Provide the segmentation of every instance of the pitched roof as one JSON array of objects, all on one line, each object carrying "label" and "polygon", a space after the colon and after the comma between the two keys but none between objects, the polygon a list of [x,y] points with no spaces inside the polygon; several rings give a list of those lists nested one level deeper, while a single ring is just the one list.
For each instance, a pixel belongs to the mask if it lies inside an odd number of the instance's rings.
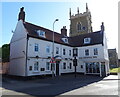
[{"label": "pitched roof", "polygon": [[[27,22],[25,22],[24,25],[27,31],[28,31],[28,35],[31,37],[37,38],[50,41],[54,41],[52,39],[53,37],[53,31],[50,30],[43,27],[38,26]],[[54,32],[54,40],[57,44],[58,43],[65,44],[63,41],[61,39],[63,36],[60,34],[56,32]],[[45,32],[45,39],[44,37],[40,37],[37,32],[37,30],[41,30]],[[70,44],[66,44],[67,46],[68,45]]]},{"label": "pitched roof", "polygon": [[[92,45],[99,44],[103,44],[103,33],[100,31],[98,31],[96,32],[84,34],[77,36],[72,37],[68,37],[68,43],[65,43],[62,39],[63,37],[60,33],[54,32],[54,42],[61,44],[70,46],[77,47]],[[44,40],[51,41],[52,41],[53,35],[53,31],[50,30],[43,27],[38,26],[27,22],[25,22],[24,25],[27,31],[28,31],[28,35],[31,37],[32,37]],[[45,32],[45,39],[44,37],[40,37],[37,32],[37,30],[41,30]],[[88,44],[84,44],[84,38],[90,38],[91,40],[92,41]]]},{"label": "pitched roof", "polygon": [[[86,46],[98,44],[103,44],[103,32],[99,31],[96,32],[84,34],[78,35],[80,36],[69,37],[69,42],[72,46],[76,47],[75,46],[77,47],[82,46]],[[86,38],[90,38],[90,40],[91,38],[90,43],[86,44],[84,44],[84,39]]]}]

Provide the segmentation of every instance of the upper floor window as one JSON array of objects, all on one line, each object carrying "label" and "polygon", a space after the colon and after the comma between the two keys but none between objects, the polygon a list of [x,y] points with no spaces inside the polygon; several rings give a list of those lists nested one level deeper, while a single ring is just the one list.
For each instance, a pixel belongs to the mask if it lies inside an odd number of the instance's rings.
[{"label": "upper floor window", "polygon": [[63,63],[63,69],[66,69],[66,63]]},{"label": "upper floor window", "polygon": [[71,50],[69,50],[69,56],[71,56]]},{"label": "upper floor window", "polygon": [[94,50],[94,55],[98,55],[98,49],[96,47]]},{"label": "upper floor window", "polygon": [[64,48],[63,50],[63,54],[64,56],[66,52]]},{"label": "upper floor window", "polygon": [[50,46],[47,46],[46,48],[46,52],[49,53],[50,53]]},{"label": "upper floor window", "polygon": [[41,30],[37,30],[38,35],[45,38],[45,32]]},{"label": "upper floor window", "polygon": [[56,54],[59,54],[59,47],[56,47]]},{"label": "upper floor window", "polygon": [[78,22],[77,25],[77,31],[78,31],[82,30],[82,26],[81,22]]},{"label": "upper floor window", "polygon": [[84,38],[84,44],[89,44],[91,40],[91,38]]},{"label": "upper floor window", "polygon": [[38,46],[40,46],[36,43],[35,42],[34,51],[36,51],[37,52],[39,48]]},{"label": "upper floor window", "polygon": [[39,71],[39,64],[40,63],[36,62],[34,64],[34,71]]},{"label": "upper floor window", "polygon": [[88,56],[89,54],[89,49],[86,49],[85,51],[85,55]]},{"label": "upper floor window", "polygon": [[48,62],[46,62],[46,70],[50,70],[50,63]]}]

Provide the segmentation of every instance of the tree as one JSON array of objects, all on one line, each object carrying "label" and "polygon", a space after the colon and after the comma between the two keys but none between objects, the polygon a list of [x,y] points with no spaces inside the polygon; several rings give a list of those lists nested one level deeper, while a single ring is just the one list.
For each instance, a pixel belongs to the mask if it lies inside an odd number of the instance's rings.
[{"label": "tree", "polygon": [[2,62],[9,62],[10,50],[10,45],[9,44],[5,44],[1,46],[3,47],[1,48],[0,49],[0,56],[2,56]]}]

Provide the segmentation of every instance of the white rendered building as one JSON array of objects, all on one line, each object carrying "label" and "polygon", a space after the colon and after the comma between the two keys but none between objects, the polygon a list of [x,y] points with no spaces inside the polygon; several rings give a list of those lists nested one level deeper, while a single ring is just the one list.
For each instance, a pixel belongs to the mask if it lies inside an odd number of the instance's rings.
[{"label": "white rendered building", "polygon": [[[73,65],[73,58],[74,60],[73,53],[73,48],[77,48],[78,50],[77,63],[77,71],[78,73],[89,74],[96,74],[101,76],[109,74],[109,62],[108,57],[107,46],[106,37],[104,31],[104,26],[102,23],[101,30],[96,32],[91,33],[87,33],[71,37],[67,37],[67,30],[64,26],[61,30],[61,34],[56,32],[54,34],[55,37],[54,42],[54,53],[56,64],[55,62],[54,69],[54,74],[56,75],[60,75],[66,73],[73,73],[75,69]],[[52,74],[52,67],[50,61],[51,61],[52,53],[53,39],[52,34],[53,36],[53,31],[27,22],[25,22],[23,13],[22,12],[23,17],[19,15],[19,19],[12,37],[10,44],[10,68],[9,73],[10,75],[25,76],[43,75]]]}]

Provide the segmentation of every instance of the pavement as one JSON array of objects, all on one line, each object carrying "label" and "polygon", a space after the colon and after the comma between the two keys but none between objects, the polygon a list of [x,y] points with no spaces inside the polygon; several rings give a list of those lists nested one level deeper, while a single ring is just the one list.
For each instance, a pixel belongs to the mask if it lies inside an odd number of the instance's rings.
[{"label": "pavement", "polygon": [[28,80],[20,80],[16,79],[4,78],[6,80],[3,80],[2,85],[2,89],[1,87],[2,93],[2,95],[25,95],[35,97],[39,95],[50,95],[54,96],[73,95],[81,95],[81,97],[88,95],[92,97],[94,97],[91,95],[96,95],[102,97],[118,97],[119,91],[120,93],[120,88],[118,88],[120,79],[119,80],[118,75],[109,75],[108,77],[102,78],[98,76],[88,75],[82,75],[78,74],[76,78],[75,77],[73,74],[68,74],[70,75],[66,75],[58,76],[53,78],[51,77],[39,78]]}]

